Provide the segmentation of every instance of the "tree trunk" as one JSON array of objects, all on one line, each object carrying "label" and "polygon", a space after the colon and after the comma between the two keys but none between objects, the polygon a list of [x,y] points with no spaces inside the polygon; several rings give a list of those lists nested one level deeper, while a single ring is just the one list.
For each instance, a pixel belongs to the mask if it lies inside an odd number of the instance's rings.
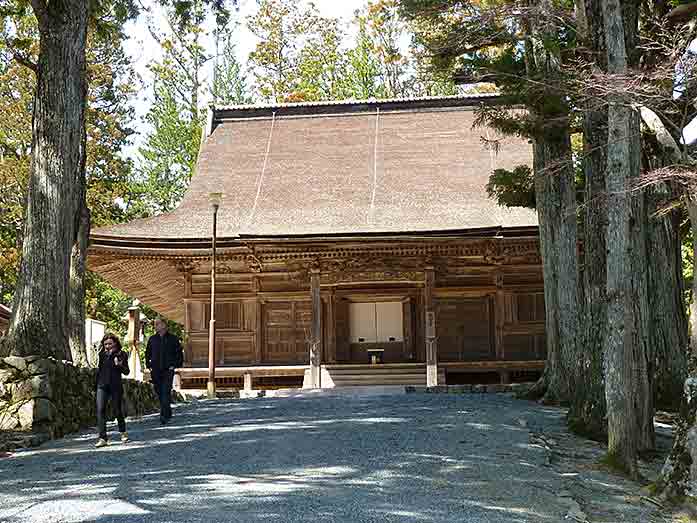
[{"label": "tree trunk", "polygon": [[[687,376],[688,330],[684,299],[684,285],[682,269],[681,243],[679,233],[680,213],[674,211],[665,216],[656,217],[652,216],[664,202],[673,198],[671,185],[661,184],[647,189],[646,196],[649,210],[648,225],[648,251],[647,255],[649,275],[649,308],[651,315],[650,344],[653,349],[654,383],[654,400],[657,408],[676,412],[680,409],[684,382]],[[664,165],[671,164],[667,160]]]},{"label": "tree trunk", "polygon": [[[657,484],[657,490],[663,497],[676,500],[680,500],[686,496],[697,497],[697,302],[694,298],[697,294],[697,278],[693,278],[692,288],[693,298],[690,308],[690,328],[689,376],[685,382],[684,387],[685,400],[681,406],[681,414],[674,430],[673,448],[663,468]],[[687,198],[687,206],[690,218],[693,238],[697,238],[697,193],[692,189]],[[697,241],[693,241],[693,264],[697,270]]]},{"label": "tree trunk", "polygon": [[[577,433],[603,442],[607,440],[605,388],[603,361],[603,341],[606,330],[607,315],[605,290],[606,284],[606,237],[607,213],[605,180],[607,133],[607,108],[598,106],[592,98],[586,105],[584,113],[584,158],[583,165],[585,181],[583,228],[583,327],[582,331],[583,349],[580,353],[579,373],[574,388],[574,392],[567,419],[570,429]],[[586,47],[590,50],[590,58],[597,61],[599,67],[604,68],[606,55],[601,0],[586,0],[578,5],[585,10],[584,22]]]},{"label": "tree trunk", "polygon": [[69,341],[72,360],[78,366],[88,366],[88,361],[85,334],[85,279],[87,252],[90,229],[90,212],[84,200],[79,213],[79,225],[77,238],[73,247],[71,255],[70,280],[70,301],[69,306],[70,336]]},{"label": "tree trunk", "polygon": [[580,369],[567,419],[569,426],[574,432],[599,441],[607,441],[605,386],[603,363],[603,342],[606,331],[607,313],[606,304],[606,235],[607,213],[605,182],[607,131],[607,112],[590,109],[584,116],[585,159],[584,163],[585,183],[583,278],[584,296],[582,337],[584,346],[580,356]]},{"label": "tree trunk", "polygon": [[535,183],[542,258],[545,295],[547,351],[547,362],[545,372],[545,400],[549,402],[568,402],[570,398],[569,377],[573,373],[571,366],[576,350],[579,305],[578,292],[576,201],[573,171],[571,164],[571,148],[568,129],[557,128],[554,137],[548,136],[535,145]]},{"label": "tree trunk", "polygon": [[84,184],[83,159],[83,137],[86,90],[85,57],[88,6],[86,0],[31,1],[39,25],[40,47],[37,68],[37,83],[33,109],[32,156],[22,253],[12,319],[2,352],[20,356],[36,354],[64,359],[69,355],[68,334],[68,308],[70,255],[75,235],[75,218]]},{"label": "tree trunk", "polygon": [[[634,137],[638,130],[638,115],[619,94],[610,94],[609,99],[606,185],[608,194],[607,259],[607,327],[604,342],[604,351],[608,429],[608,459],[613,465],[634,477],[638,476],[636,458],[639,449],[646,444],[645,410],[647,401],[645,387],[646,357],[642,324],[642,308],[646,289],[639,277],[635,277],[633,256],[643,256],[641,240],[631,228],[642,227],[636,222],[641,212],[641,201],[632,204],[628,190],[630,177],[638,166],[638,151]],[[625,74],[628,70],[622,10],[619,0],[602,2],[609,74]]]},{"label": "tree trunk", "polygon": [[[533,153],[536,202],[538,216],[545,296],[545,314],[547,353],[547,364],[538,390],[544,390],[544,401],[568,403],[571,396],[569,376],[574,374],[574,366],[577,358],[579,321],[579,295],[575,175],[572,162],[571,145],[568,122],[569,113],[567,104],[554,88],[560,73],[560,58],[550,51],[543,43],[556,29],[544,22],[539,25],[532,23],[526,51],[528,58],[528,75],[538,80],[542,78],[551,88],[544,94],[545,106],[541,108],[530,108],[539,123],[540,136],[536,137]],[[547,0],[541,0],[538,7],[544,11],[550,11],[552,7]]]},{"label": "tree trunk", "polygon": [[[654,393],[653,388],[655,367],[653,350],[650,343],[651,313],[649,307],[649,273],[648,224],[647,201],[644,193],[635,194],[629,193],[629,207],[630,211],[629,226],[630,241],[629,254],[629,283],[631,287],[629,305],[634,308],[628,318],[633,324],[631,331],[633,336],[630,347],[634,359],[633,363],[635,371],[633,382],[636,391],[635,406],[636,417],[639,425],[638,440],[638,451],[649,451],[655,449],[654,415]],[[640,176],[640,120],[637,111],[630,110],[629,152],[630,168],[628,173],[630,178]]]}]

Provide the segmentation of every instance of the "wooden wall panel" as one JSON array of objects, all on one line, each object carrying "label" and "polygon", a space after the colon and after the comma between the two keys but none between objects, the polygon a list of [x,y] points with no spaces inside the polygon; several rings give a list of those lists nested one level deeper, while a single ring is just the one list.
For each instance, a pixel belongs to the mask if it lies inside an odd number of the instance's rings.
[{"label": "wooden wall panel", "polygon": [[544,299],[544,294],[541,292],[537,293],[520,293],[516,294],[516,300],[517,322],[537,322],[545,320]]},{"label": "wooden wall panel", "polygon": [[307,341],[310,335],[311,321],[311,301],[283,301],[281,302],[267,302],[264,306],[264,344],[263,359],[269,363],[288,364],[303,364],[308,362],[309,352]]},{"label": "wooden wall panel", "polygon": [[440,361],[466,361],[489,360],[495,358],[495,353],[492,333],[493,327],[493,318],[491,300],[490,296],[481,298],[442,298],[436,300],[437,312],[436,324],[438,340],[438,355]]},{"label": "wooden wall panel", "polygon": [[[254,330],[248,326],[250,321],[245,318],[247,309],[241,301],[216,302],[216,330],[233,330],[237,331],[246,330]],[[209,327],[210,315],[210,301],[189,301],[187,304],[187,312],[189,319],[190,331],[194,332],[207,331]],[[253,313],[251,317],[253,321]]]},{"label": "wooden wall panel", "polygon": [[252,360],[254,356],[254,344],[253,339],[249,338],[245,339],[232,339],[228,338],[222,340],[223,350],[223,362],[227,365],[248,365]]},{"label": "wooden wall panel", "polygon": [[200,331],[209,329],[206,320],[205,303],[191,301],[186,304],[186,312],[190,331]]},{"label": "wooden wall panel", "polygon": [[540,348],[544,347],[544,336],[536,334],[507,334],[505,337],[505,358],[508,360],[529,360],[544,359],[540,352]]},{"label": "wooden wall panel", "polygon": [[351,361],[350,336],[349,303],[346,299],[337,296],[335,304],[336,346],[336,361],[340,363]]},{"label": "wooden wall panel", "polygon": [[192,338],[190,342],[191,348],[191,362],[192,366],[197,367],[207,367],[208,363],[208,339],[194,339]]}]

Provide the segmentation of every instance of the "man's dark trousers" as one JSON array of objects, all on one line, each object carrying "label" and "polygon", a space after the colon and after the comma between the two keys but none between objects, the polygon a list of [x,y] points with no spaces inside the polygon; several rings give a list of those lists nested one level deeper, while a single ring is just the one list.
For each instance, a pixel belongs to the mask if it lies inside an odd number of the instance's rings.
[{"label": "man's dark trousers", "polygon": [[167,369],[168,370],[156,371],[158,372],[153,371],[152,380],[155,391],[158,395],[160,406],[160,417],[161,421],[167,421],[172,417],[171,404],[171,392],[173,383],[174,371]]}]

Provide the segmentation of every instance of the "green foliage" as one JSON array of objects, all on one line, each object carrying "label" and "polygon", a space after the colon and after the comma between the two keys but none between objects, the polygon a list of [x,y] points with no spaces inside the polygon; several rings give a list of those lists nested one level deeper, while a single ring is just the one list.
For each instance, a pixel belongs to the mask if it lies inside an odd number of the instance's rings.
[{"label": "green foliage", "polygon": [[373,42],[369,34],[365,17],[357,16],[355,21],[358,25],[358,31],[354,47],[346,52],[346,77],[344,83],[344,89],[348,98],[358,99],[383,98],[387,96],[384,87],[381,82],[381,65],[373,50]]},{"label": "green foliage", "polygon": [[163,58],[150,66],[154,79],[154,102],[145,118],[150,128],[143,146],[139,148],[140,159],[136,186],[137,198],[129,202],[131,212],[140,216],[147,216],[173,210],[181,200],[193,174],[200,144],[203,120],[199,97],[202,86],[202,66],[210,59],[200,41],[206,14],[200,5],[194,12],[184,19],[179,18],[175,10],[168,13],[169,28],[167,34],[160,34],[151,28],[151,33],[161,46],[164,52]]},{"label": "green foliage", "polygon": [[312,29],[305,44],[300,51],[298,59],[298,85],[297,90],[300,97],[306,100],[328,100],[345,98],[348,93],[346,86],[347,77],[346,69],[347,65],[345,53],[341,49],[342,40],[344,35],[337,19],[331,18],[325,19],[317,17],[313,20]]},{"label": "green foliage", "polygon": [[285,100],[297,91],[299,80],[298,67],[300,48],[299,39],[304,35],[308,35],[308,27],[314,27],[314,22],[319,16],[314,5],[310,4],[309,8],[303,9],[298,2],[291,0],[261,0],[256,14],[248,19],[248,28],[259,40],[255,49],[249,56],[249,65],[255,79],[258,92],[262,99],[280,102]]},{"label": "green foliage", "polygon": [[106,323],[108,331],[115,333],[124,338],[127,329],[127,325],[124,318],[131,303],[131,298],[121,291],[111,286],[94,273],[88,272],[86,275],[86,285],[85,308],[86,316]]},{"label": "green foliage", "polygon": [[141,157],[140,172],[140,182],[137,186],[139,195],[138,202],[132,202],[132,211],[141,214],[150,215],[173,210],[182,198],[193,174],[200,144],[202,122],[200,118],[194,120],[186,112],[185,106],[177,102],[174,93],[163,83],[158,84],[156,79],[155,100],[146,117],[146,121],[152,126],[152,132],[147,136],[144,146],[138,149]]},{"label": "green foliage", "polygon": [[420,44],[414,42],[408,53],[403,53],[399,45],[410,33],[410,28],[399,15],[398,2],[394,0],[382,0],[368,1],[364,7],[356,12],[352,22],[356,29],[356,41],[347,49],[343,46],[344,30],[338,19],[321,17],[312,3],[307,8],[291,0],[262,0],[257,13],[248,20],[248,27],[259,39],[256,49],[250,54],[249,65],[255,79],[255,85],[261,99],[279,102],[342,99],[361,99],[454,94],[457,88],[451,78],[451,72],[432,67],[432,58]]},{"label": "green foliage", "polygon": [[236,57],[236,46],[234,36],[234,31],[238,24],[229,27],[225,27],[219,30],[217,37],[222,41],[223,45],[222,51],[216,64],[213,84],[211,88],[211,92],[214,103],[224,105],[247,104],[253,103],[253,99],[249,94],[244,73],[241,65]]},{"label": "green foliage", "polygon": [[490,177],[486,187],[486,190],[489,197],[496,200],[499,205],[510,207],[523,207],[535,209],[535,202],[534,179],[533,173],[530,167],[526,165],[519,165],[512,170],[500,169],[496,169]]}]

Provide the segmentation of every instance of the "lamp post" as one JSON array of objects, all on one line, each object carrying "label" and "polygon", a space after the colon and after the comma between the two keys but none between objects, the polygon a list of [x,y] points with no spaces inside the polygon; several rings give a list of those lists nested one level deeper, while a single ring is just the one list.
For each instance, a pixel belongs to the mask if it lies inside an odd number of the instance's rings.
[{"label": "lamp post", "polygon": [[207,392],[209,398],[216,398],[215,372],[216,358],[215,343],[216,339],[215,318],[215,295],[216,273],[216,247],[217,225],[217,214],[222,198],[222,193],[209,193],[209,199],[213,212],[212,248],[211,259],[211,302],[209,332],[209,362]]}]

